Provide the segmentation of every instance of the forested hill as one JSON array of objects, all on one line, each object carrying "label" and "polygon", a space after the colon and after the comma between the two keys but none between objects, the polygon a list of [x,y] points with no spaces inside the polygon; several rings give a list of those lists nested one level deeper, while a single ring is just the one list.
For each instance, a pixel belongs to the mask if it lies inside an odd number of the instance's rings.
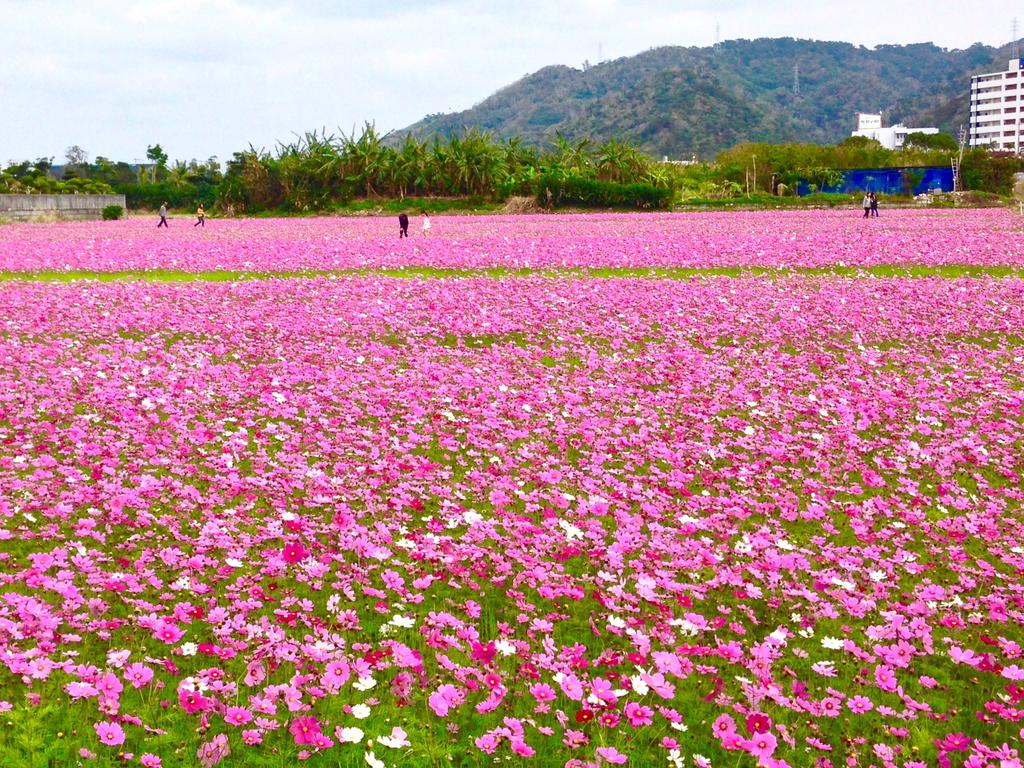
[{"label": "forested hill", "polygon": [[586,135],[600,141],[615,137],[624,138],[655,156],[710,158],[720,150],[744,141],[832,143],[842,140],[855,128],[855,112],[882,111],[886,125],[902,122],[913,127],[935,126],[954,135],[960,124],[967,122],[970,75],[1005,68],[1011,46],[998,49],[977,44],[965,50],[948,50],[929,44],[879,46],[873,49],[842,43],[785,38],[729,41],[707,48],[664,47],[582,69],[548,66],[500,90],[471,109],[457,113],[432,115],[396,134],[396,139],[410,133],[420,138],[473,127],[502,136],[518,135],[530,143],[545,143],[558,131],[570,139]]}]

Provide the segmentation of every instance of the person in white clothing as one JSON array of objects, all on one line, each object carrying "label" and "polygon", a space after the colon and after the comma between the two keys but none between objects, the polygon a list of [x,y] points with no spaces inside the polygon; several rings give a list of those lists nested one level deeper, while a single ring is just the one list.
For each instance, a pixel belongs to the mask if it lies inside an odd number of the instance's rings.
[{"label": "person in white clothing", "polygon": [[431,224],[429,216],[426,212],[423,213],[422,234],[424,235],[428,235],[431,228]]}]

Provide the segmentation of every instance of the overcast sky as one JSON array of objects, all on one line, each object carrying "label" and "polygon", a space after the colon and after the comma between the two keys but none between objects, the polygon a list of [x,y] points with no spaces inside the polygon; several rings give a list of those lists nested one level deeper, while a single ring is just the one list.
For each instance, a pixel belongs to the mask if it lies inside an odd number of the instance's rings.
[{"label": "overcast sky", "polygon": [[929,42],[948,48],[965,48],[976,42],[998,46],[1009,42],[1015,15],[1024,29],[1024,2],[981,0],[966,5],[958,0],[836,1],[712,0],[524,0],[496,3],[479,0],[351,0],[342,3],[323,0],[172,0],[165,2],[122,0],[0,0],[0,161],[52,156],[62,163],[67,146],[78,144],[90,154],[131,161],[144,157],[147,144],[160,143],[173,160],[218,156],[222,161],[249,144],[269,148],[306,130],[350,131],[369,119],[383,132],[404,127],[427,114],[467,109],[503,86],[550,63],[571,65],[627,56],[661,45],[707,46],[720,39],[790,37],[845,41],[866,46]]}]

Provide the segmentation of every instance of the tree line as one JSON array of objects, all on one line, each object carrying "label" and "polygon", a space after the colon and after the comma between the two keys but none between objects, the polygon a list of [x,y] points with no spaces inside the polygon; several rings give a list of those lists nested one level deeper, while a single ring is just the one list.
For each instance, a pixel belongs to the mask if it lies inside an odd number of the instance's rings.
[{"label": "tree line", "polygon": [[[79,147],[68,148],[60,180],[54,178],[52,158],[12,163],[0,171],[0,192],[116,192],[125,194],[129,208],[157,208],[164,200],[181,209],[201,204],[226,213],[307,212],[330,210],[361,200],[395,200],[452,198],[500,201],[515,196],[532,196],[544,207],[564,205],[658,209],[689,200],[741,198],[755,193],[792,191],[800,180],[821,189],[834,181],[840,169],[945,166],[960,152],[952,136],[911,134],[902,150],[888,150],[869,138],[851,137],[836,145],[746,143],[721,152],[713,162],[666,163],[655,160],[627,142],[615,138],[599,143],[585,137],[570,139],[558,133],[545,148],[516,138],[502,138],[471,128],[450,136],[427,139],[383,137],[370,122],[359,132],[332,134],[322,131],[308,132],[269,151],[252,147],[235,153],[223,166],[215,159],[171,162],[160,144],[147,147],[147,164],[131,165],[98,156],[92,163]],[[966,188],[1009,195],[1020,159],[997,156],[982,149],[967,150],[961,172]]]}]

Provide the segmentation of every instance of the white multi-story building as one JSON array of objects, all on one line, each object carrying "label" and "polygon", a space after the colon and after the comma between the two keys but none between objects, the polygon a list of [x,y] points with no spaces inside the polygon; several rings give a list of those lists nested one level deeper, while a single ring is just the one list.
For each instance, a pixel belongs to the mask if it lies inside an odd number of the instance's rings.
[{"label": "white multi-story building", "polygon": [[1006,71],[976,75],[971,77],[970,126],[968,136],[968,145],[974,147],[985,147],[1002,151],[1020,153],[1024,139],[1024,125],[1021,112],[1020,95],[1024,81],[1024,59],[1010,59]]},{"label": "white multi-story building", "polygon": [[884,148],[892,150],[902,148],[908,133],[938,134],[938,129],[933,127],[923,128],[909,128],[901,124],[887,127],[883,127],[881,113],[857,113],[857,129],[850,134],[854,136],[861,136],[878,141]]}]

